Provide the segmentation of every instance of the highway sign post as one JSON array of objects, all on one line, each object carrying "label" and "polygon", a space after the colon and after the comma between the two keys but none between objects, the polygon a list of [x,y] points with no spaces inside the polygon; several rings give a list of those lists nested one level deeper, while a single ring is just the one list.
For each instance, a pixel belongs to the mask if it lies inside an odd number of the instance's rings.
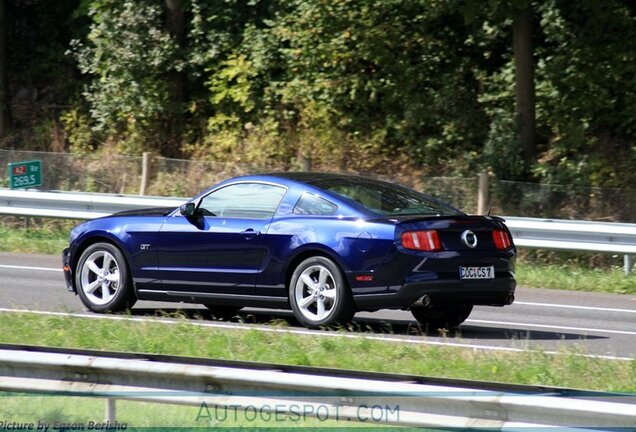
[{"label": "highway sign post", "polygon": [[42,185],[42,164],[41,160],[34,160],[30,161],[27,161],[8,163],[9,183],[11,189],[28,188],[40,186]]}]

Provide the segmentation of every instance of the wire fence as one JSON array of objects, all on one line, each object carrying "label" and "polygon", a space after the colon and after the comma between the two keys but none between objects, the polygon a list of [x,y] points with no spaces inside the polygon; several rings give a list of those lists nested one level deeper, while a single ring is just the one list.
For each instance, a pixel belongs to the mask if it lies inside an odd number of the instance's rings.
[{"label": "wire fence", "polygon": [[[0,166],[7,167],[8,163],[33,160],[42,160],[42,185],[38,188],[45,190],[78,191],[114,193],[138,193],[139,181],[141,174],[141,158],[117,155],[101,155],[96,154],[80,155],[64,153],[6,150],[0,150]],[[5,167],[4,175],[0,176],[0,187],[8,187],[8,175]]]},{"label": "wire fence", "polygon": [[500,214],[536,217],[588,220],[615,222],[636,222],[636,189],[600,188],[585,188],[562,185],[529,183],[505,181],[496,181],[491,184],[492,203]]},{"label": "wire fence", "polygon": [[[586,188],[563,185],[528,183],[491,179],[488,189],[489,203],[492,214],[550,218],[636,222],[636,189]],[[55,153],[12,150],[0,150],[0,166],[7,167],[9,163],[31,160],[42,160],[43,179],[42,190],[80,191],[126,194],[139,194],[142,181],[142,157],[116,155]],[[233,176],[287,170],[288,166],[226,163],[163,158],[154,156],[150,158],[145,193],[149,195],[186,197],[191,196],[222,180]],[[386,180],[394,180],[398,177],[400,182],[443,200],[468,213],[476,213],[479,193],[477,177],[429,177],[407,178],[402,176],[391,178],[384,175],[377,175]],[[8,187],[8,174],[0,176],[0,187]]]}]

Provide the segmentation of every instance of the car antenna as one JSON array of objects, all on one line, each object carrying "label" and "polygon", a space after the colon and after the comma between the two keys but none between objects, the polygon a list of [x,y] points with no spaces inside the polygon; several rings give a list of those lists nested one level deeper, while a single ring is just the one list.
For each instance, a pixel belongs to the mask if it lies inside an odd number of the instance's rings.
[{"label": "car antenna", "polygon": [[491,214],[492,205],[489,205],[489,206],[486,214],[489,218]]}]

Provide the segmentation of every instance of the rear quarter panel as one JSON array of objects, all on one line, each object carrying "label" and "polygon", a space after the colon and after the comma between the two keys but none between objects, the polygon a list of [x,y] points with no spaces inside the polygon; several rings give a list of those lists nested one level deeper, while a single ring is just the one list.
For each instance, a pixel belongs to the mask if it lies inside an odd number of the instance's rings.
[{"label": "rear quarter panel", "polygon": [[271,224],[267,233],[269,246],[267,255],[263,258],[262,270],[257,281],[257,288],[265,295],[286,295],[285,285],[287,276],[292,272],[299,259],[313,255],[325,255],[333,259],[345,273],[352,288],[357,284],[353,276],[359,273],[373,273],[382,267],[390,256],[396,252],[394,240],[394,225],[368,222],[359,218],[331,216],[294,216],[276,218]]}]

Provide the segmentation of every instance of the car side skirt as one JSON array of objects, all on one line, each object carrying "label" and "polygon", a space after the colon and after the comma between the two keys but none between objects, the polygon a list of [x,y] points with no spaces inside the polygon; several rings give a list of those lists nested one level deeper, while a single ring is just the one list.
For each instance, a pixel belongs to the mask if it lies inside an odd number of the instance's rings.
[{"label": "car side skirt", "polygon": [[137,294],[139,299],[144,300],[208,304],[234,306],[252,307],[273,308],[290,309],[287,297],[262,296],[215,293],[190,292],[180,291],[152,290],[138,289]]}]

